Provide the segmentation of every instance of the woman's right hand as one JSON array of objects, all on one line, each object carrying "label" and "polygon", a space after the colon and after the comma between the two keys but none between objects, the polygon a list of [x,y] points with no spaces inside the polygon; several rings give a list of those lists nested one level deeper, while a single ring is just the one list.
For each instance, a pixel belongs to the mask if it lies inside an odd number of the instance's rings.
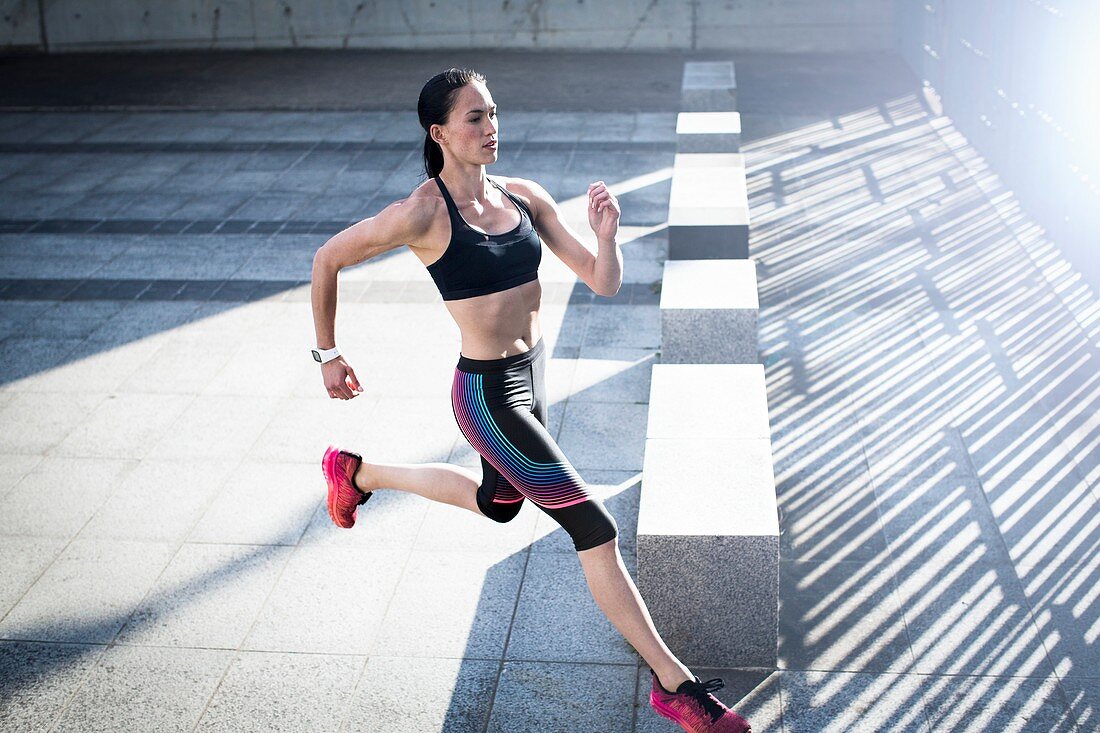
[{"label": "woman's right hand", "polygon": [[363,391],[352,369],[341,356],[336,358],[321,365],[322,375],[329,397],[347,400],[355,397]]}]

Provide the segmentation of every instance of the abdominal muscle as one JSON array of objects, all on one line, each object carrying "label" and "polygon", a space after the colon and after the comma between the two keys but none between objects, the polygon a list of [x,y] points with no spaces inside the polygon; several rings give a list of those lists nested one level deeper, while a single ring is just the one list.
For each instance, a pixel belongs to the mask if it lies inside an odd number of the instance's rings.
[{"label": "abdominal muscle", "polygon": [[541,336],[539,317],[542,290],[540,282],[536,279],[504,291],[444,302],[459,328],[461,335],[461,354],[467,358],[484,360],[495,359],[522,353],[533,347]]}]

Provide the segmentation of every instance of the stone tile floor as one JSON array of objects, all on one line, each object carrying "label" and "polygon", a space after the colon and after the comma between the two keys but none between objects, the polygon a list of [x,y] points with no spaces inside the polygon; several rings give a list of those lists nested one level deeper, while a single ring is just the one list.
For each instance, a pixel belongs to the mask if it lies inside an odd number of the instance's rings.
[{"label": "stone tile floor", "polygon": [[[646,704],[648,671],[593,603],[565,533],[530,505],[508,526],[398,492],[379,492],[354,531],[333,528],[322,505],[318,456],[333,441],[393,462],[449,461],[476,468],[478,457],[457,430],[447,401],[458,336],[418,259],[400,250],[342,272],[337,332],[366,392],[347,404],[326,400],[307,349],[314,338],[307,289],[312,254],[333,229],[376,210],[417,185],[419,127],[406,112],[72,112],[0,113],[0,664],[0,730],[672,731]],[[749,74],[743,110],[753,223],[751,249],[759,267],[761,352],[767,375],[782,538],[779,668],[694,670],[727,681],[719,696],[751,719],[756,731],[1099,731],[1096,585],[1100,534],[1096,347],[1100,316],[1097,300],[946,119],[931,117],[899,79],[896,92],[865,100],[862,65],[841,61],[829,110],[800,102],[799,84],[776,84],[793,66]],[[616,299],[595,297],[553,256],[542,259],[552,432],[619,522],[623,557],[632,573],[650,369],[660,356],[657,284],[668,249],[663,217],[675,144],[673,112],[546,112],[504,116],[499,171],[542,181],[577,222],[589,180],[612,181],[623,206],[625,286]]]}]

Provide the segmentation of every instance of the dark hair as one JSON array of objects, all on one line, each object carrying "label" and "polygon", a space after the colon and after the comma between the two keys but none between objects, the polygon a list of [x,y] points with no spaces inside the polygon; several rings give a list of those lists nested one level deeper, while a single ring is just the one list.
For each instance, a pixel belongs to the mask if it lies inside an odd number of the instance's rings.
[{"label": "dark hair", "polygon": [[436,176],[444,167],[444,159],[441,147],[431,137],[429,133],[432,124],[445,124],[454,104],[454,100],[457,90],[473,81],[485,82],[485,77],[473,69],[452,67],[434,76],[425,83],[420,93],[417,110],[420,123],[426,133],[424,145],[424,169],[429,178]]}]

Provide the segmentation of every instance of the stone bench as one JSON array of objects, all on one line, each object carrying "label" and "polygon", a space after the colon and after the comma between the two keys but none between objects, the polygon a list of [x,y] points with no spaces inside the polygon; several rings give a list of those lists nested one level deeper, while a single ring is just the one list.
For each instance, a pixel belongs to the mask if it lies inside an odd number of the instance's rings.
[{"label": "stone bench", "polygon": [[707,153],[738,152],[740,148],[741,120],[739,112],[680,112],[677,117],[676,131],[677,135],[677,153]]},{"label": "stone bench", "polygon": [[664,265],[660,299],[661,327],[661,362],[665,364],[682,363],[711,364],[751,364],[759,362],[757,331],[759,305],[755,261],[750,259],[667,260]]},{"label": "stone bench", "polygon": [[744,156],[738,153],[677,153],[674,157],[668,216],[669,259],[744,259],[748,257],[749,211]]},{"label": "stone bench", "polygon": [[716,667],[758,666],[774,668],[777,662],[779,530],[763,364],[658,364],[653,366],[651,393],[637,529],[637,584],[658,629],[673,651],[687,664]]},{"label": "stone bench", "polygon": [[733,61],[719,61],[717,62],[686,62],[682,79],[680,110],[688,112],[728,112],[737,110],[736,81]]}]

